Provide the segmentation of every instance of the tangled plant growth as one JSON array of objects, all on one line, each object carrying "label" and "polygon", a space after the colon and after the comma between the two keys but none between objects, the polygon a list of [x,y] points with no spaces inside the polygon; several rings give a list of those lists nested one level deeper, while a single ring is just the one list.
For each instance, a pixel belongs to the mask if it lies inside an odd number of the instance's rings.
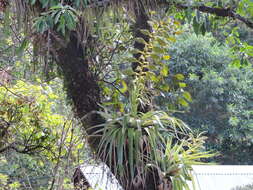
[{"label": "tangled plant growth", "polygon": [[[113,69],[117,68],[116,72],[110,72],[110,81],[106,81],[106,83],[101,83],[102,89],[105,97],[104,105],[112,105],[120,111],[124,112],[124,103],[128,103],[129,92],[135,84],[134,80],[138,80],[138,85],[142,84],[144,86],[140,88],[140,94],[142,94],[142,100],[141,105],[144,109],[145,105],[154,106],[155,102],[155,97],[162,96],[166,93],[173,94],[177,94],[172,101],[168,98],[163,102],[168,111],[171,105],[179,104],[183,106],[188,106],[188,103],[191,102],[191,96],[189,92],[185,91],[186,83],[184,83],[184,75],[177,73],[169,73],[169,65],[165,64],[170,60],[170,56],[168,53],[168,49],[172,43],[176,42],[176,36],[182,33],[180,29],[180,24],[176,21],[167,17],[162,20],[158,22],[155,18],[151,21],[149,23],[153,31],[151,32],[145,29],[140,30],[142,34],[149,36],[149,42],[146,42],[143,38],[139,37],[134,39],[139,43],[145,45],[145,47],[142,51],[136,48],[132,48],[128,51],[124,50],[125,51],[122,56],[122,60],[117,59]],[[134,70],[130,65],[126,66],[125,62],[137,64]],[[138,54],[138,59],[132,56],[132,54]]]},{"label": "tangled plant growth", "polygon": [[[154,102],[154,96],[158,96],[163,93],[173,92],[175,87],[182,91],[178,98],[175,102],[168,102],[168,106],[172,104],[188,105],[187,101],[191,101],[191,97],[189,93],[183,89],[187,85],[183,82],[184,76],[181,74],[170,74],[168,66],[164,63],[171,58],[167,53],[168,45],[176,40],[174,36],[181,33],[179,23],[170,19],[166,19],[159,22],[155,20],[149,22],[153,31],[141,30],[142,33],[151,37],[147,43],[143,38],[135,38],[140,43],[145,44],[145,48],[141,51],[137,49],[130,50],[132,53],[139,54],[139,58],[127,57],[127,61],[136,63],[135,72],[130,68],[125,68],[119,72],[118,84],[122,84],[116,89],[112,86],[105,87],[108,98],[113,97],[104,103],[104,112],[98,112],[106,121],[102,124],[92,127],[88,130],[96,131],[93,136],[101,135],[101,139],[98,150],[98,154],[101,159],[108,164],[122,184],[127,188],[144,188],[145,181],[154,175],[158,178],[157,185],[161,188],[169,188],[178,189],[189,188],[186,180],[192,180],[190,173],[191,164],[201,163],[199,158],[207,158],[215,155],[208,152],[202,152],[204,138],[199,136],[194,138],[193,136],[190,137],[191,131],[184,122],[172,116],[172,113],[156,110]],[[171,34],[166,31],[170,28]],[[113,88],[109,92],[108,88]]]},{"label": "tangled plant growth", "polygon": [[[171,58],[167,53],[168,45],[175,40],[173,34],[179,34],[179,24],[174,18],[178,18],[183,22],[187,21],[193,25],[196,33],[204,33],[211,28],[215,28],[216,17],[233,18],[252,28],[251,14],[243,14],[242,9],[251,11],[242,4],[229,1],[219,3],[211,1],[204,2],[194,1],[190,4],[186,1],[144,1],[136,0],[122,1],[118,0],[106,1],[85,1],[73,0],[69,1],[45,0],[33,0],[27,1],[15,0],[10,4],[16,6],[11,15],[18,24],[25,37],[20,48],[28,50],[32,45],[34,58],[42,56],[46,74],[49,68],[57,65],[60,74],[64,81],[68,96],[73,103],[75,113],[82,121],[83,128],[89,136],[90,143],[96,155],[110,166],[112,170],[126,189],[155,189],[159,187],[166,189],[179,189],[185,186],[185,180],[189,177],[185,169],[190,167],[181,167],[180,161],[189,164],[189,160],[202,158],[200,145],[197,149],[192,149],[191,145],[196,141],[190,138],[190,130],[185,130],[185,123],[171,116],[176,104],[187,107],[192,98],[185,88],[184,76],[179,73],[170,73],[168,67],[165,63]],[[158,96],[164,96],[166,101],[165,112],[158,109],[155,99]],[[164,12],[173,13],[173,19],[161,19]],[[160,10],[153,15],[148,12],[153,9]],[[166,98],[167,94],[172,95],[174,99]],[[250,4],[248,0],[244,0],[244,4]],[[203,139],[195,142],[203,144]],[[51,190],[56,180],[52,180]],[[231,5],[237,8],[226,8]],[[175,165],[175,171],[170,166]],[[204,152],[207,157],[212,156]],[[173,156],[168,154],[171,150]],[[142,176],[140,171],[145,171]],[[183,157],[183,161],[177,157]],[[18,13],[22,13],[17,17]]]},{"label": "tangled plant growth", "polygon": [[1,129],[2,142],[3,146],[1,146],[3,152],[6,149],[14,149],[19,152],[24,153],[37,149],[40,151],[44,149],[50,148],[50,144],[56,140],[56,134],[54,134],[56,127],[63,123],[63,117],[56,114],[52,114],[52,104],[51,100],[57,97],[57,96],[51,93],[47,94],[46,92],[50,90],[48,86],[45,90],[42,86],[30,85],[25,83],[19,80],[16,85],[12,87],[1,86],[1,125],[3,126]]},{"label": "tangled plant growth", "polygon": [[[76,121],[71,119],[67,119],[67,116],[57,114],[56,111],[63,108],[59,103],[63,101],[63,95],[51,89],[57,85],[57,80],[50,83],[50,86],[37,80],[37,85],[19,80],[16,84],[11,86],[1,85],[0,90],[0,136],[0,146],[1,160],[0,164],[1,170],[0,188],[7,189],[25,189],[29,187],[37,188],[41,186],[41,188],[64,187],[72,188],[71,180],[68,179],[71,174],[72,168],[75,162],[81,162],[78,159],[80,152],[83,148],[83,138],[78,129],[73,127],[79,126]],[[10,169],[10,164],[17,165],[16,170]],[[33,167],[36,167],[38,170],[34,172]],[[27,176],[25,178],[19,177],[23,175]],[[44,178],[40,177],[44,173]],[[49,170],[53,167],[53,171]],[[63,177],[59,177],[60,173]],[[41,183],[37,181],[41,179]],[[47,170],[42,169],[47,167]],[[10,152],[16,152],[16,154],[12,153]],[[48,181],[43,181],[43,179]]]}]

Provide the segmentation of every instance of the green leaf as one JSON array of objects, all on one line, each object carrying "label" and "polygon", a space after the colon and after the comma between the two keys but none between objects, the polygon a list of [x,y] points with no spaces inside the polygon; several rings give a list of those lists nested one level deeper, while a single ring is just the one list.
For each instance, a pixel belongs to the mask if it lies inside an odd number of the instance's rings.
[{"label": "green leaf", "polygon": [[151,36],[151,35],[150,31],[149,31],[145,29],[141,29],[140,32],[145,35],[150,36]]},{"label": "green leaf", "polygon": [[186,83],[179,82],[179,84],[178,84],[180,88],[185,88],[186,87]]},{"label": "green leaf", "polygon": [[126,137],[125,139],[125,131],[123,127],[120,131],[119,129],[119,133],[117,133],[121,135],[117,135],[118,139],[117,152],[117,156],[118,164],[120,167],[123,163],[123,156],[125,141]]},{"label": "green leaf", "polygon": [[80,6],[80,0],[75,0],[75,6],[78,7]]},{"label": "green leaf", "polygon": [[159,37],[157,37],[157,42],[162,46],[166,46],[167,44],[167,43],[163,38]]},{"label": "green leaf", "polygon": [[177,74],[173,76],[178,80],[184,80],[184,75],[180,74]]},{"label": "green leaf", "polygon": [[156,46],[154,46],[153,49],[154,52],[159,54],[163,54],[164,53],[164,49],[160,47]]},{"label": "green leaf", "polygon": [[82,0],[82,2],[84,6],[84,8],[88,6],[87,5],[90,3],[88,1],[90,0]]},{"label": "green leaf", "polygon": [[159,87],[162,91],[168,92],[170,90],[170,86],[168,84],[164,84]]},{"label": "green leaf", "polygon": [[155,53],[151,53],[150,56],[154,61],[159,61],[160,60],[160,56]]},{"label": "green leaf", "polygon": [[128,69],[126,69],[122,71],[123,74],[129,76],[134,76],[132,75],[137,74],[130,68]]},{"label": "green leaf", "polygon": [[65,12],[63,16],[65,17],[66,23],[67,28],[70,30],[74,29],[76,25],[75,21],[71,14],[68,12],[70,12],[72,11],[69,11]]},{"label": "green leaf", "polygon": [[135,38],[135,41],[140,43],[146,45],[147,43],[143,38],[137,37],[139,38]]},{"label": "green leaf", "polygon": [[193,20],[193,27],[195,34],[197,34],[198,36],[199,32],[199,23],[197,21],[196,15]]},{"label": "green leaf", "polygon": [[180,104],[185,107],[188,107],[189,106],[188,102],[186,102],[183,98],[179,98],[178,100],[179,104]]},{"label": "green leaf", "polygon": [[176,38],[171,36],[172,37],[169,37],[166,39],[174,43],[175,41],[176,43]]},{"label": "green leaf", "polygon": [[233,59],[232,65],[235,67],[240,68],[241,67],[241,63],[240,59],[235,59],[234,61]]},{"label": "green leaf", "polygon": [[26,37],[22,42],[19,48],[16,49],[16,53],[19,55],[21,55],[27,48],[29,44],[29,41]]},{"label": "green leaf", "polygon": [[178,103],[185,107],[188,107],[189,106],[188,102],[187,102],[182,98],[178,98]]},{"label": "green leaf", "polygon": [[196,21],[199,22],[200,22],[201,17],[200,12],[199,10],[196,10]]},{"label": "green leaf", "polygon": [[57,31],[60,31],[63,35],[64,37],[65,33],[66,30],[65,23],[66,22],[63,16],[61,16],[60,19],[60,21],[57,28]]},{"label": "green leaf", "polygon": [[203,23],[200,28],[200,30],[203,36],[204,36],[206,32],[205,23]]},{"label": "green leaf", "polygon": [[129,52],[133,54],[138,54],[139,53],[143,54],[143,52],[138,49],[135,48]]},{"label": "green leaf", "polygon": [[61,9],[64,7],[60,4],[58,4],[58,5],[50,7],[50,10]]},{"label": "green leaf", "polygon": [[129,160],[130,170],[131,178],[135,177],[134,176],[134,130],[135,129],[132,128],[128,129],[128,146],[129,156],[128,154]]},{"label": "green leaf", "polygon": [[128,88],[126,83],[123,79],[121,82],[123,87],[121,88],[120,89],[121,93],[125,93],[126,92]]},{"label": "green leaf", "polygon": [[163,58],[165,60],[169,60],[171,58],[170,55],[164,55]]},{"label": "green leaf", "polygon": [[56,24],[58,23],[62,13],[62,11],[59,11],[56,15],[54,21],[55,25]]},{"label": "green leaf", "polygon": [[207,32],[210,32],[211,30],[211,26],[210,21],[208,16],[206,14],[205,19],[205,28]]},{"label": "green leaf", "polygon": [[42,5],[42,8],[46,8],[48,6],[49,0],[39,0]]},{"label": "green leaf", "polygon": [[192,100],[191,94],[189,92],[185,91],[183,94],[184,98],[189,101],[191,102]]},{"label": "green leaf", "polygon": [[133,57],[129,57],[125,59],[127,60],[125,61],[132,62],[138,62],[140,61]]},{"label": "green leaf", "polygon": [[185,14],[189,24],[190,22],[191,24],[192,16],[192,10],[190,8],[186,8],[188,9],[185,9]]},{"label": "green leaf", "polygon": [[156,83],[160,82],[159,81],[159,80],[155,73],[151,72],[147,72],[147,75],[150,79],[151,80]]},{"label": "green leaf", "polygon": [[161,71],[160,72],[161,75],[165,77],[167,77],[169,72],[169,70],[167,66],[167,65],[164,64],[162,67]]}]

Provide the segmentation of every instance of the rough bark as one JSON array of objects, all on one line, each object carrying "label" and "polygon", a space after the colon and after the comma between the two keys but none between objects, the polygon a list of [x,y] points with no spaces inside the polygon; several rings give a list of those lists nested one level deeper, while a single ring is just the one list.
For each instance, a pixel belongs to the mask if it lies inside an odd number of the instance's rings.
[{"label": "rough bark", "polygon": [[[77,36],[75,32],[70,33],[70,39],[66,45],[57,50],[57,63],[60,68],[64,78],[65,85],[67,92],[68,96],[73,103],[74,108],[76,113],[79,118],[83,118],[87,114],[93,111],[99,111],[100,95],[100,91],[99,87],[97,83],[97,79],[90,70],[88,61],[85,55],[85,49],[78,42]],[[135,11],[136,17],[136,22],[134,26],[134,36],[143,38],[147,42],[149,41],[149,37],[140,32],[140,29],[152,30],[147,21],[149,20],[144,7],[141,3],[137,5]],[[131,186],[125,190],[154,190],[158,188],[161,182],[157,173],[158,172],[153,170],[148,172],[145,180],[145,186]],[[90,117],[86,118],[83,122],[84,126],[86,130],[91,126],[103,123],[103,119],[99,115],[95,114],[91,114]],[[97,151],[98,147],[99,138],[90,138],[89,143],[94,150]],[[134,47],[142,51],[146,47],[142,44],[135,41]],[[138,63],[131,63],[134,70],[138,65]],[[134,57],[138,59],[140,58],[140,54],[135,54]],[[87,130],[86,133],[91,134],[95,131]],[[89,43],[86,44],[90,45]]]},{"label": "rough bark", "polygon": [[[86,130],[91,126],[97,125],[102,123],[103,119],[97,114],[90,114],[91,112],[99,110],[100,96],[100,91],[99,87],[97,83],[97,79],[94,75],[90,70],[88,61],[84,54],[85,50],[78,41],[76,33],[72,32],[70,35],[70,39],[66,46],[60,48],[57,52],[57,63],[60,68],[64,78],[65,87],[67,91],[68,96],[73,102],[76,115],[81,119],[84,127],[89,136],[93,134],[94,130]],[[89,138],[89,142],[92,148],[97,148],[97,139]],[[90,117],[85,117],[88,113]]]},{"label": "rough bark", "polygon": [[[144,6],[142,2],[140,1],[136,1],[134,8],[135,16],[135,23],[133,27],[133,34],[135,38],[142,38],[147,42],[149,42],[150,38],[149,36],[143,34],[140,30],[143,29],[150,31],[151,31],[151,28],[149,24],[148,23],[149,18],[147,14]],[[134,46],[134,48],[139,50],[142,51],[144,50],[145,46],[144,44],[137,41],[135,41]],[[133,62],[132,65],[133,70],[135,71],[139,64],[138,62]],[[133,56],[137,59],[139,59],[141,55],[142,54],[138,53]]]}]

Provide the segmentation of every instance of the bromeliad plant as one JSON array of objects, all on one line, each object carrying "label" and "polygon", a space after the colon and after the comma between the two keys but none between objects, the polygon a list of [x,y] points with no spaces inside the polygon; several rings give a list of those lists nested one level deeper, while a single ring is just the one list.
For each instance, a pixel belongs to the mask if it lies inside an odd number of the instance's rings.
[{"label": "bromeliad plant", "polygon": [[200,159],[215,156],[212,153],[203,151],[203,145],[205,138],[200,135],[195,138],[191,135],[191,131],[184,122],[163,111],[159,111],[151,110],[145,113],[137,111],[141,100],[141,96],[140,92],[143,85],[136,83],[136,86],[130,91],[129,102],[125,107],[125,112],[110,111],[105,108],[103,112],[99,112],[107,121],[103,124],[95,127],[101,127],[94,135],[102,135],[99,147],[99,157],[110,166],[113,171],[122,182],[127,181],[126,179],[132,179],[124,186],[129,187],[134,184],[145,184],[145,180],[149,172],[157,171],[159,178],[157,185],[177,190],[189,189],[187,181],[193,179],[190,172],[192,164],[202,164]]},{"label": "bromeliad plant", "polygon": [[[110,111],[104,108],[105,112],[99,112],[107,121],[101,125],[95,127],[103,127],[99,130],[97,130],[95,135],[100,134],[102,135],[99,147],[99,157],[103,159],[110,167],[122,182],[129,178],[132,179],[126,186],[130,185],[133,181],[137,184],[144,184],[146,176],[149,170],[149,169],[146,165],[154,162],[158,164],[158,157],[157,152],[164,152],[166,143],[164,136],[165,134],[174,139],[180,139],[180,136],[187,136],[190,130],[185,123],[163,111],[159,111],[151,110],[145,113],[137,111],[142,100],[142,96],[141,92],[144,86],[137,80],[133,87],[129,93],[129,102],[125,107],[124,112]],[[129,168],[130,173],[127,173],[126,168]]]},{"label": "bromeliad plant", "polygon": [[[170,26],[172,31],[179,33],[178,28],[178,23],[169,19],[163,22],[149,22],[154,31],[141,30],[143,34],[150,36],[150,41],[148,42],[140,38],[135,39],[146,46],[143,51],[135,49],[133,51],[140,54],[140,58],[129,58],[128,61],[137,63],[137,67],[131,73],[126,80],[120,79],[123,87],[112,92],[112,101],[106,103],[109,108],[103,107],[104,111],[98,112],[105,120],[103,124],[91,127],[91,131],[97,131],[92,135],[101,137],[99,142],[98,157],[108,164],[110,168],[126,189],[147,189],[146,185],[151,174],[157,181],[156,187],[167,186],[169,190],[173,189],[181,190],[183,187],[188,188],[186,181],[191,179],[189,173],[190,165],[197,162],[201,157],[209,157],[212,155],[207,152],[202,153],[200,147],[203,143],[203,138],[199,137],[195,138],[190,137],[191,131],[185,123],[177,118],[172,116],[172,113],[154,109],[153,100],[155,95],[171,91],[176,86],[183,92],[182,97],[178,99],[178,104],[187,105],[186,101],[190,101],[191,97],[189,93],[182,90],[186,85],[182,82],[184,78],[181,74],[170,76],[168,67],[164,63],[171,58],[166,54],[167,44],[176,39],[170,35],[166,34],[166,29]],[[126,82],[130,76],[132,83]],[[167,82],[171,80],[172,86]],[[116,104],[113,100],[117,99]],[[122,106],[113,106],[120,104]],[[117,96],[113,95],[117,92]],[[167,182],[163,181],[167,178]]]},{"label": "bromeliad plant", "polygon": [[[191,170],[192,172],[192,165],[196,165],[205,164],[200,160],[215,156],[216,154],[209,151],[204,151],[204,144],[206,137],[202,136],[201,134],[195,137],[191,133],[188,138],[181,139],[181,140],[176,142],[172,138],[168,138],[166,145],[165,152],[162,154],[158,154],[159,160],[158,168],[156,164],[150,164],[150,166],[156,167],[159,172],[159,177],[163,181],[161,189],[166,189],[166,187],[172,186],[176,190],[190,190],[191,185],[195,190],[195,186]],[[188,182],[192,180],[192,185]]]}]

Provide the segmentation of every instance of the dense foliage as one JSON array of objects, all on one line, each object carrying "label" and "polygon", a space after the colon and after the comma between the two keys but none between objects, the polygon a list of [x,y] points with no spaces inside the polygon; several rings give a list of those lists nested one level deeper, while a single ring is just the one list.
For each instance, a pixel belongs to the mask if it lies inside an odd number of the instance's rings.
[{"label": "dense foliage", "polygon": [[1,159],[0,164],[1,171],[0,184],[0,189],[26,189],[30,188],[43,189],[53,187],[58,187],[71,188],[72,184],[70,179],[72,175],[74,163],[77,163],[81,160],[77,160],[83,148],[83,138],[78,129],[73,127],[79,124],[73,120],[67,115],[62,115],[63,109],[68,110],[66,106],[59,105],[64,102],[64,98],[61,90],[57,92],[53,88],[59,88],[58,84],[59,80],[51,81],[50,86],[38,80],[36,85],[18,80],[15,85],[8,86],[2,85],[0,89],[1,93],[0,100],[1,135],[0,144]]},{"label": "dense foliage", "polygon": [[[214,160],[223,163],[250,163],[252,140],[252,63],[253,49],[248,28],[253,29],[252,0],[234,1],[198,1],[130,0],[126,1],[116,0],[107,1],[77,0],[16,0],[12,1],[0,0],[0,52],[0,177],[0,189],[72,189],[71,178],[75,166],[81,164],[86,157],[105,162],[122,185],[127,190],[153,189],[176,190],[188,189],[187,180],[191,180],[191,164],[201,164],[203,160],[210,160],[213,155],[209,150],[218,150],[221,156]],[[89,148],[84,146],[86,141],[91,148],[93,157],[89,153]],[[201,134],[205,130],[208,140]],[[71,110],[67,104],[73,106]]]},{"label": "dense foliage", "polygon": [[170,50],[170,54],[173,55],[171,63],[171,72],[183,72],[186,77],[187,88],[194,98],[188,110],[183,114],[178,114],[178,116],[188,123],[191,127],[198,131],[206,131],[209,138],[206,145],[208,149],[215,149],[223,153],[216,161],[225,164],[251,164],[252,150],[252,127],[253,123],[252,116],[253,103],[251,98],[253,94],[252,88],[253,76],[252,66],[238,67],[233,66],[233,57],[230,52],[230,48],[220,44],[213,38],[190,35],[182,38]]}]

